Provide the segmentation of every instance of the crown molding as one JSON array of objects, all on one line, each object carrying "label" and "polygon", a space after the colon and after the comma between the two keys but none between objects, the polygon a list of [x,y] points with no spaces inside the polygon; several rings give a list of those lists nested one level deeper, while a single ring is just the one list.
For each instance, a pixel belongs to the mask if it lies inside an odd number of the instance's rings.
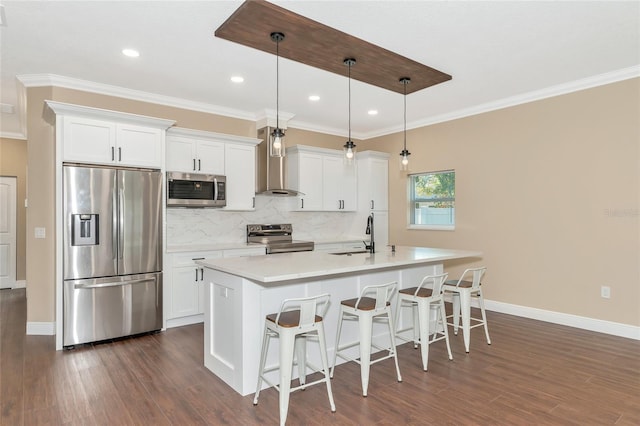
[{"label": "crown molding", "polygon": [[53,86],[83,91],[100,94],[173,107],[219,115],[234,118],[246,120],[255,121],[255,115],[244,111],[233,109],[211,104],[162,95],[110,85],[83,80],[52,74],[29,74],[17,76],[17,79],[26,87],[36,87]]},{"label": "crown molding", "polygon": [[[25,87],[55,86],[152,103],[213,114],[256,122],[268,118],[269,114],[268,110],[252,113],[210,104],[134,90],[51,74],[30,74],[17,76],[18,81]],[[408,130],[467,117],[583,90],[634,78],[640,77],[640,65],[635,65],[630,67],[577,80],[535,91],[438,115],[420,120],[407,123]],[[289,119],[287,127],[346,137],[345,129],[322,126],[312,123]],[[396,133],[403,130],[403,126],[398,125],[366,133],[352,133],[353,139],[364,140]],[[292,117],[291,113],[281,113]]]},{"label": "crown molding", "polygon": [[[640,77],[640,65],[634,66],[610,72],[577,80],[535,91],[482,104],[476,106],[407,123],[407,129],[413,129],[467,117],[493,111],[536,101],[548,98],[567,94],[617,82]],[[399,125],[382,129],[378,131],[367,133],[362,136],[364,140],[403,131],[403,126]]]}]

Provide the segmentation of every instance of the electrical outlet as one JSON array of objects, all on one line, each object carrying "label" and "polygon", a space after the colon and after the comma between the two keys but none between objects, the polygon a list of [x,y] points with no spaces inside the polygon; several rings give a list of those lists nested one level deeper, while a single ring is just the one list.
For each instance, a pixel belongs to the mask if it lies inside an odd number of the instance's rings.
[{"label": "electrical outlet", "polygon": [[608,286],[601,286],[601,297],[604,298],[609,299],[610,297],[610,287]]}]

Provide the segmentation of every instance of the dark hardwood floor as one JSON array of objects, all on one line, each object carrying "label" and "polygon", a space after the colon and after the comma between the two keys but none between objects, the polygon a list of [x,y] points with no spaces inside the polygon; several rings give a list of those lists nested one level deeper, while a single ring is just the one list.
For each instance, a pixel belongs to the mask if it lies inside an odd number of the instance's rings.
[{"label": "dark hardwood floor", "polygon": [[[332,383],[337,409],[337,413],[331,414],[324,386],[315,386],[291,396],[288,425],[398,425],[487,424],[640,425],[640,342],[507,315],[488,312],[492,346],[486,345],[481,327],[472,330],[470,354],[465,354],[461,335],[452,336],[453,361],[448,361],[443,341],[430,347],[429,372],[422,372],[419,351],[406,344],[398,348],[403,383],[396,382],[392,359],[372,366],[368,398],[361,397],[359,368],[354,362],[338,366]],[[262,391],[259,406],[252,406],[252,394],[242,398],[203,366],[203,326],[198,325],[175,328],[162,333],[96,345],[88,345],[69,351],[55,351],[54,336],[25,336],[26,301],[24,289],[0,291],[0,404],[2,425],[72,424],[77,425],[176,425],[209,424],[249,425],[278,423],[278,397],[274,388]]]}]

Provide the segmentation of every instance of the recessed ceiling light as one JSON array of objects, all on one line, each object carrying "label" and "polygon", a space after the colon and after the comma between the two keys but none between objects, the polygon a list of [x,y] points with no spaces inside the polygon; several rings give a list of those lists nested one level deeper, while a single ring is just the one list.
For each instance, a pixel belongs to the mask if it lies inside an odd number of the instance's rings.
[{"label": "recessed ceiling light", "polygon": [[368,111],[368,114],[374,116],[372,115],[376,115],[378,114],[378,110],[372,109]]},{"label": "recessed ceiling light", "polygon": [[310,95],[308,99],[311,101],[319,101],[320,99],[321,98],[317,95]]},{"label": "recessed ceiling light", "polygon": [[240,83],[244,82],[244,78],[241,76],[233,76],[229,79],[233,82],[236,83]]},{"label": "recessed ceiling light", "polygon": [[133,49],[125,48],[127,49],[123,49],[122,52],[125,56],[132,57],[139,57],[140,55],[140,54],[137,50]]}]

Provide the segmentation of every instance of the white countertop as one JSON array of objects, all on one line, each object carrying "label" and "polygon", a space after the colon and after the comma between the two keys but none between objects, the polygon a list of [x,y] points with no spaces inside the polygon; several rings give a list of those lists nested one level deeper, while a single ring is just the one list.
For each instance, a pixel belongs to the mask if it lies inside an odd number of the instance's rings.
[{"label": "white countertop", "polygon": [[364,253],[349,255],[336,255],[324,252],[300,252],[236,258],[207,259],[196,262],[205,267],[245,278],[260,283],[270,283],[319,277],[382,269],[424,264],[433,262],[440,263],[447,260],[471,257],[479,257],[483,254],[478,251],[458,250],[421,247],[396,246],[396,252],[392,253],[390,247],[385,247],[374,254]]},{"label": "white countertop", "polygon": [[167,245],[167,253],[195,252],[224,250],[237,249],[244,249],[260,247],[266,247],[261,244],[241,242],[221,242],[223,243],[205,244],[195,244],[173,245]]}]

